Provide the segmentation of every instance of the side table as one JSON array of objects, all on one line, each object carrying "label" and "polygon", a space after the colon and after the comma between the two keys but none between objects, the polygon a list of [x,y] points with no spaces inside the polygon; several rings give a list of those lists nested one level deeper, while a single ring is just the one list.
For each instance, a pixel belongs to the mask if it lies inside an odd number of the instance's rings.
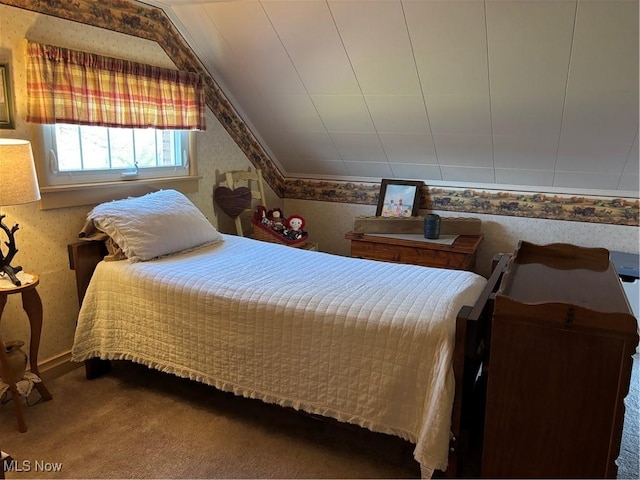
[{"label": "side table", "polygon": [[[39,276],[31,273],[33,280],[29,283],[9,288],[4,288],[0,289],[0,321],[9,295],[20,293],[22,297],[22,302],[23,308],[28,317],[30,325],[30,349],[29,353],[30,367],[30,371],[41,378],[38,367],[38,353],[41,336],[43,313],[42,303],[36,287],[39,283]],[[18,423],[18,428],[20,432],[27,432],[27,427],[23,415],[21,402],[19,400],[20,395],[17,389],[16,384],[20,379],[9,378],[4,380],[9,384],[9,389],[12,395],[14,407]],[[42,381],[34,384],[40,394],[43,400],[47,401],[53,398]],[[0,361],[3,365],[7,365],[7,359],[4,348],[0,348]],[[0,335],[0,347],[3,343]]]},{"label": "side table", "polygon": [[369,234],[349,232],[344,236],[351,241],[351,256],[361,258],[398,263],[413,264],[423,266],[474,271],[478,247],[483,239],[483,235],[459,235],[451,245],[426,241],[422,235]]}]

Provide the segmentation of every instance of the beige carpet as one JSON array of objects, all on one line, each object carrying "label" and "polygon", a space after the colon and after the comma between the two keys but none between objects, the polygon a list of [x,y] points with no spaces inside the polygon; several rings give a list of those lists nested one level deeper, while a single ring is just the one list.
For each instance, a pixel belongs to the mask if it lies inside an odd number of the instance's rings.
[{"label": "beige carpet", "polygon": [[629,393],[625,399],[625,420],[619,458],[616,463],[618,467],[618,479],[632,480],[636,480],[640,479],[640,353],[635,353],[634,358],[633,367]]},{"label": "beige carpet", "polygon": [[[0,423],[3,427],[0,447],[14,457],[22,471],[8,472],[7,478],[353,478],[407,478],[420,476],[419,467],[412,457],[413,445],[398,438],[375,434],[359,428],[328,423],[291,410],[220,392],[212,388],[125,362],[116,362],[112,373],[95,380],[85,381],[83,369],[78,369],[46,384],[55,399],[25,409],[28,432],[18,433],[11,403],[0,406]],[[53,471],[59,463],[61,471]]]},{"label": "beige carpet", "polygon": [[[318,419],[287,409],[217,391],[210,387],[181,379],[126,362],[115,362],[111,373],[96,380],[86,381],[82,368],[47,383],[54,400],[24,408],[29,432],[18,433],[12,404],[0,405],[1,449],[14,455],[17,469],[6,474],[8,479],[41,478],[388,478],[414,478],[419,476],[419,467],[412,457],[413,445],[391,436],[375,434],[366,430]],[[638,463],[640,448],[639,434],[640,392],[639,359],[636,353],[630,394],[625,401],[627,407],[618,475],[618,479],[639,479],[640,474]]]}]

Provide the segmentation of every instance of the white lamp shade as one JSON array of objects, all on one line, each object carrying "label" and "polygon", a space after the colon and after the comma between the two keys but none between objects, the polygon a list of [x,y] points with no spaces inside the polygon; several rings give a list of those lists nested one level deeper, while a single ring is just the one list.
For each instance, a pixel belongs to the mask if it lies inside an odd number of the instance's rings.
[{"label": "white lamp shade", "polygon": [[40,194],[36,174],[33,156],[30,142],[25,140],[11,139],[0,139],[0,206],[21,204],[33,202],[40,200]]}]

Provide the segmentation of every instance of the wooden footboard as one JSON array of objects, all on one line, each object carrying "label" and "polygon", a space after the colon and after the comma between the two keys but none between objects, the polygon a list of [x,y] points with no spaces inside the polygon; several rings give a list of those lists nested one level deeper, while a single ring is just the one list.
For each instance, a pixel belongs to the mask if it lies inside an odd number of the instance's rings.
[{"label": "wooden footboard", "polygon": [[[497,262],[485,288],[475,305],[462,307],[456,319],[456,336],[453,362],[455,378],[455,393],[452,418],[452,432],[449,459],[449,467],[446,473],[448,477],[472,476],[473,471],[471,449],[477,425],[482,419],[484,397],[481,392],[481,368],[488,349],[488,328],[493,309],[493,298],[509,259],[509,255],[502,255]],[[107,253],[103,242],[85,241],[68,245],[70,268],[76,272],[78,299],[81,304],[95,268]],[[85,362],[86,375],[89,379],[97,377],[110,369],[110,362],[99,359],[90,359]]]},{"label": "wooden footboard", "polygon": [[451,439],[449,453],[449,467],[446,473],[448,478],[475,477],[479,474],[479,458],[484,407],[484,378],[482,374],[482,367],[488,355],[490,319],[492,315],[495,295],[509,260],[509,255],[504,254],[498,257],[486,286],[475,305],[463,307],[458,314],[456,321],[456,336],[453,362],[455,379],[455,392],[452,417]]}]

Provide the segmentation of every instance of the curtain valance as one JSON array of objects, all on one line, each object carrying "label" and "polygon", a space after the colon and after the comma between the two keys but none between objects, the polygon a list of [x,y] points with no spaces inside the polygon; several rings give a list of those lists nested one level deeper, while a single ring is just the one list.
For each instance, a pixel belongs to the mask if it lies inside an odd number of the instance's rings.
[{"label": "curtain valance", "polygon": [[46,124],[63,123],[116,127],[188,130],[205,130],[205,103],[202,76],[193,73],[177,71],[60,47],[27,42],[27,82],[28,102],[27,121]]}]

